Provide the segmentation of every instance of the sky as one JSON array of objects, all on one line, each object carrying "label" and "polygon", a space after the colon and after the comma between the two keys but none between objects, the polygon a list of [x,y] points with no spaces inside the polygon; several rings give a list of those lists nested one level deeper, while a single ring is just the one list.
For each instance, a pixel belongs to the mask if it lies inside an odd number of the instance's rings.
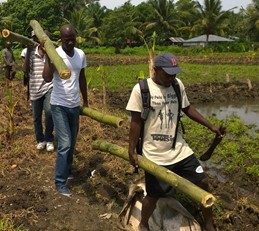
[{"label": "sky", "polygon": [[[251,0],[221,0],[222,4],[223,10],[228,10],[234,7],[238,7],[238,9],[240,9],[242,5],[242,7],[246,8],[248,4],[249,4],[253,1]],[[114,7],[118,7],[123,5],[128,0],[100,0],[100,4],[103,6],[105,6],[110,9],[114,9]],[[131,0],[131,2],[133,5],[137,5],[144,1],[145,0]],[[202,5],[204,1],[203,0],[199,0],[199,1]],[[176,0],[173,2],[175,3],[178,1]],[[237,9],[236,11],[238,11]]]}]

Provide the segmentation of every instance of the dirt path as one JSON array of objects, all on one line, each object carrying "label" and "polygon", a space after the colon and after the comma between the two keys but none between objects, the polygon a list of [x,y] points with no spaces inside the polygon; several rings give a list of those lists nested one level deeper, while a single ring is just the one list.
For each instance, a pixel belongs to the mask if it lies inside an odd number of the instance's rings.
[{"label": "dirt path", "polygon": [[[15,142],[12,147],[6,145],[5,132],[7,122],[4,104],[7,100],[4,83],[1,81],[0,130],[0,160],[0,219],[11,219],[15,226],[23,225],[27,230],[36,231],[83,231],[87,230],[92,231],[119,230],[116,218],[127,196],[129,184],[135,179],[132,175],[133,169],[124,161],[104,153],[92,150],[91,145],[92,140],[98,138],[105,139],[120,145],[127,145],[128,124],[119,129],[112,128],[85,117],[80,118],[80,130],[75,157],[74,175],[75,179],[69,183],[73,196],[69,198],[57,194],[53,181],[55,160],[55,153],[40,152],[36,150],[30,106],[26,99],[25,89],[21,87],[21,82],[15,82],[15,99],[18,103],[15,112]],[[218,230],[231,231],[244,231],[259,230],[259,208],[253,204],[259,201],[258,179],[249,176],[237,170],[233,172],[226,173],[214,166],[204,166],[215,171],[225,180],[221,182],[219,177],[210,176],[211,191],[222,201],[223,212],[218,208],[214,208],[218,216],[217,224]],[[257,83],[252,91],[247,91],[247,85],[238,83],[230,83],[226,85],[215,85],[214,93],[208,94],[208,86],[193,86],[187,89],[190,100],[194,103],[212,101],[216,99],[223,101],[235,96],[239,100],[240,97],[255,98],[259,99],[259,88]],[[124,93],[109,93],[109,108],[114,109],[125,109],[127,98]],[[93,108],[102,108],[96,99]],[[92,92],[89,96],[93,98]],[[218,92],[223,92],[219,96]]]}]

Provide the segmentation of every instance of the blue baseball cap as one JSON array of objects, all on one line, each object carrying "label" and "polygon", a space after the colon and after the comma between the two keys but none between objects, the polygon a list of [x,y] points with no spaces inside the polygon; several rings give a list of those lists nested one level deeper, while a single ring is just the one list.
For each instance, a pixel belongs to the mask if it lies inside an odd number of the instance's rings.
[{"label": "blue baseball cap", "polygon": [[170,53],[166,52],[164,53],[162,53],[156,56],[154,63],[154,66],[157,67],[161,67],[167,74],[172,75],[174,75],[183,72],[183,70],[179,67],[178,62],[176,56]]}]

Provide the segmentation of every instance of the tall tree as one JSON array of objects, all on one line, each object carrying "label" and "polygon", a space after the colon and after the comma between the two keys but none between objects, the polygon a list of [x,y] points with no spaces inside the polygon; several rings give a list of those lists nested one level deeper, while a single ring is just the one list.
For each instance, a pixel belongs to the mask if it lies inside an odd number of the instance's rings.
[{"label": "tall tree", "polygon": [[251,40],[259,41],[259,0],[253,0],[251,4],[250,3],[245,11],[245,13],[247,17],[247,23],[246,21],[247,27],[247,33],[245,34],[250,35]]},{"label": "tall tree", "polygon": [[227,27],[225,35],[226,34],[229,37],[233,39],[238,39],[242,41],[246,40],[247,38],[247,28],[246,24],[247,20],[247,15],[245,14],[243,9],[241,9],[238,13],[232,12],[229,15],[228,21],[228,25],[232,25]]},{"label": "tall tree", "polygon": [[180,0],[176,2],[175,7],[178,16],[181,23],[178,29],[178,33],[181,37],[185,38],[189,38],[192,37],[192,29],[195,23],[198,19],[197,13],[196,2],[193,0]]},{"label": "tall tree", "polygon": [[106,15],[107,15],[109,11],[105,6],[101,6],[99,2],[94,2],[87,5],[86,12],[87,16],[92,19],[92,23],[91,27],[96,29],[93,33],[92,35],[100,40],[99,41],[99,42],[103,40],[102,36],[101,25],[103,24],[103,20]]},{"label": "tall tree", "polygon": [[221,0],[204,0],[204,5],[201,5],[197,0],[196,2],[196,6],[198,11],[197,15],[199,19],[196,22],[194,27],[193,28],[194,31],[198,33],[206,34],[207,38],[207,42],[208,44],[209,35],[211,34],[215,34],[224,35],[224,30],[226,30],[228,25],[226,23],[229,16],[229,12],[235,8],[229,9],[231,10],[223,11],[222,9],[222,5]]},{"label": "tall tree", "polygon": [[94,34],[97,30],[97,28],[93,27],[93,23],[94,19],[88,16],[86,12],[86,8],[82,8],[78,10],[75,10],[71,13],[70,20],[66,20],[67,22],[72,24],[75,28],[77,32],[78,36],[77,37],[77,42],[80,44],[86,41],[89,43],[87,44],[96,43],[100,43],[100,40],[97,36],[96,38]]},{"label": "tall tree", "polygon": [[174,6],[173,1],[169,0],[149,0],[147,3],[151,6],[152,10],[152,14],[150,18],[150,21],[148,21],[143,25],[145,29],[145,30],[156,31],[157,37],[157,43],[160,44],[168,38],[172,36],[173,35],[177,35],[177,30],[179,23],[178,17],[174,8]]},{"label": "tall tree", "polygon": [[60,25],[61,20],[61,16],[59,8],[59,1],[55,0],[46,0],[42,1],[24,0],[23,1],[17,0],[9,0],[6,2],[2,3],[1,8],[1,16],[4,17],[11,16],[11,21],[12,27],[11,29],[15,32],[29,36],[31,29],[29,25],[30,20],[34,19],[40,22],[43,28],[52,31],[57,30],[58,25]]},{"label": "tall tree", "polygon": [[112,11],[104,18],[104,22],[101,28],[104,34],[105,40],[105,44],[116,47],[116,52],[119,52],[121,48],[124,48],[127,44],[133,40],[134,40],[136,27],[137,24],[135,14],[135,9],[133,5],[132,5],[129,0],[128,2],[124,3],[124,5],[118,8],[116,8]]}]

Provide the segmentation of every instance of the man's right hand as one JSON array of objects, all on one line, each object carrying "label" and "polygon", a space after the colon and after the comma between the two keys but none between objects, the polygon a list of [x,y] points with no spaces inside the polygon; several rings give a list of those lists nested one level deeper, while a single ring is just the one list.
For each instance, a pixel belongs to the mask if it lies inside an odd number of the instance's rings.
[{"label": "man's right hand", "polygon": [[138,164],[138,160],[137,155],[134,151],[129,151],[129,160],[131,165],[135,168],[139,168]]}]

